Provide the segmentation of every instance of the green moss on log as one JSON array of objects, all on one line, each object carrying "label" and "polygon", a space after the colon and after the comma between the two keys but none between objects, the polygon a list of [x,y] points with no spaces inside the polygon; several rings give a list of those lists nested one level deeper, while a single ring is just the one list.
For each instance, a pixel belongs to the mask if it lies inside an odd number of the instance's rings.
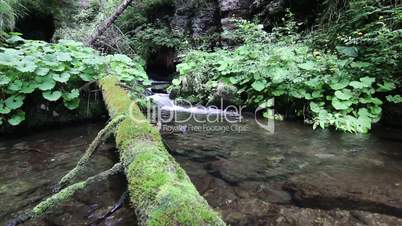
[{"label": "green moss on log", "polygon": [[42,215],[49,209],[70,198],[76,191],[84,189],[87,185],[86,182],[79,182],[64,189],[55,195],[50,197],[36,206],[33,210],[32,213],[33,213],[33,217],[37,217]]},{"label": "green moss on log", "polygon": [[112,118],[123,113],[129,115],[119,126],[116,131],[116,143],[119,150],[121,160],[124,166],[129,186],[130,200],[135,207],[140,225],[162,225],[167,226],[172,225],[225,225],[218,214],[211,208],[203,197],[198,192],[185,172],[167,151],[164,146],[158,130],[148,122],[136,104],[132,101],[124,90],[116,84],[116,78],[112,77],[107,77],[100,82],[105,102]]}]

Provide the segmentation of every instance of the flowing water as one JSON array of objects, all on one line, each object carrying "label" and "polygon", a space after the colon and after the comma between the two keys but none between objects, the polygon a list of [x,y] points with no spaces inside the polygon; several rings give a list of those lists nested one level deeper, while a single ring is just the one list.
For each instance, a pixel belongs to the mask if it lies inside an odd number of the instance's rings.
[{"label": "flowing water", "polygon": [[[171,121],[160,126],[166,146],[185,169],[201,194],[206,198],[211,205],[222,213],[225,220],[233,225],[313,225],[310,219],[323,219],[330,225],[359,225],[363,222],[368,223],[362,225],[402,225],[402,181],[402,140],[401,131],[381,128],[375,130],[370,134],[346,134],[328,130],[314,130],[310,127],[297,122],[276,121],[274,133],[261,127],[251,115],[242,117],[240,122],[197,122],[212,115],[198,115],[186,121],[191,114],[184,112],[175,112],[174,116],[184,122],[179,123]],[[169,118],[173,111],[162,111],[162,118]],[[369,220],[356,220],[356,212]],[[285,221],[289,224],[280,224]]]},{"label": "flowing water", "polygon": [[[31,208],[43,199],[50,195],[53,187],[61,177],[74,167],[80,157],[101,128],[103,127],[104,123],[96,123],[67,127],[62,129],[36,133],[36,134],[15,139],[9,138],[2,138],[0,144],[0,225],[4,225],[22,211]],[[34,222],[30,221],[24,224],[26,225],[137,225],[133,211],[129,207],[125,206],[109,216],[104,217],[118,201],[125,190],[126,182],[123,175],[112,177],[106,181],[94,184],[82,191],[75,194],[72,200],[63,203],[57,208]],[[108,169],[117,161],[112,145],[105,144],[100,147],[97,153],[91,161],[86,173],[80,178],[83,179]]]},{"label": "flowing water", "polygon": [[[174,115],[175,119],[158,124],[167,147],[187,172],[199,191],[207,200],[211,206],[221,213],[225,221],[233,225],[402,225],[402,142],[401,131],[384,128],[377,128],[370,134],[345,134],[329,130],[319,130],[313,131],[310,127],[297,122],[277,121],[273,131],[261,126],[261,120],[257,122],[251,114],[240,117],[234,113],[200,107],[192,108],[180,107],[167,102],[168,96],[158,95],[152,97],[162,110],[161,119],[166,119]],[[54,184],[75,165],[79,158],[100,129],[104,123],[95,123],[42,132],[16,139],[4,138],[0,141],[0,225],[3,225],[22,211],[32,207],[41,200],[50,195]],[[115,176],[106,181],[89,187],[84,191],[77,193],[72,200],[64,203],[35,222],[30,221],[24,225],[137,225],[133,210],[126,206],[105,218],[125,190],[126,184],[123,176]],[[103,145],[93,159],[85,178],[110,168],[117,160],[111,145]]]}]

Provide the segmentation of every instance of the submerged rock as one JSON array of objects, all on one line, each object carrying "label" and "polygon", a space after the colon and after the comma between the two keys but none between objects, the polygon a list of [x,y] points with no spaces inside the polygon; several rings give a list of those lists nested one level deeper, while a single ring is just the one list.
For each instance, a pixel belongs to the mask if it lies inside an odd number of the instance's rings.
[{"label": "submerged rock", "polygon": [[285,189],[292,193],[294,201],[299,205],[306,207],[328,209],[340,208],[343,209],[368,211],[402,217],[402,189],[398,184],[402,182],[395,180],[396,177],[383,178],[383,175],[371,172],[363,176],[359,173],[354,174],[350,172],[346,174],[341,171],[340,172],[307,174],[292,177],[285,185]]}]

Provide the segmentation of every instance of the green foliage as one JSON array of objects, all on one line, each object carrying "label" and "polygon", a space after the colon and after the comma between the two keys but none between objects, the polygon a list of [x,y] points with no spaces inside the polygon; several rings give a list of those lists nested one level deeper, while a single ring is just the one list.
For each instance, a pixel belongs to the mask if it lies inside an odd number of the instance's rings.
[{"label": "green foliage", "polygon": [[184,48],[183,47],[185,44],[183,37],[179,35],[172,32],[169,28],[162,26],[155,26],[151,24],[146,24],[141,29],[137,29],[136,34],[132,37],[131,41],[132,45],[135,50],[135,52],[145,58],[148,58],[151,53],[155,53],[157,51],[162,47],[166,47],[174,49]]},{"label": "green foliage", "polygon": [[365,72],[371,76],[378,78],[389,77],[387,78],[400,80],[400,75],[402,71],[402,56],[400,53],[402,50],[402,5],[400,1],[376,0],[338,0],[330,4],[338,3],[337,21],[324,19],[318,32],[313,33],[314,41],[316,48],[332,51],[337,50],[342,58],[352,57],[361,62],[366,63]]},{"label": "green foliage", "polygon": [[17,15],[16,9],[18,5],[18,0],[1,0],[0,3],[0,32],[6,30],[10,30],[14,28],[15,22]]},{"label": "green foliage", "polygon": [[[216,88],[217,81],[222,81],[234,85],[238,88],[238,93],[248,105],[265,108],[268,100],[275,96],[277,104],[297,105],[296,114],[311,118],[315,129],[318,125],[323,128],[333,126],[343,131],[365,133],[371,128],[371,124],[380,120],[383,101],[378,98],[380,92],[390,92],[400,84],[386,76],[379,77],[367,70],[373,64],[355,59],[357,50],[351,47],[339,47],[338,52],[344,56],[340,58],[334,54],[314,50],[292,30],[296,24],[292,22],[287,27],[274,29],[273,34],[267,34],[263,32],[260,26],[247,22],[241,21],[237,33],[244,43],[233,50],[218,49],[214,52],[209,52],[194,50],[185,55],[182,63],[177,66],[181,76],[173,81],[174,89],[180,90],[182,96],[194,96],[199,100],[206,102],[212,89]],[[397,97],[388,97],[389,100],[397,100]]]},{"label": "green foliage", "polygon": [[17,43],[10,43],[17,46],[14,47],[0,47],[0,125],[5,121],[12,125],[17,125],[25,119],[25,114],[22,109],[24,105],[24,101],[28,95],[41,95],[46,100],[51,102],[62,101],[65,107],[71,110],[76,109],[79,105],[79,98],[80,92],[78,88],[82,86],[84,82],[92,82],[102,77],[107,74],[118,74],[121,81],[133,86],[133,93],[137,94],[142,92],[143,88],[142,84],[148,83],[146,74],[141,64],[133,61],[125,55],[116,55],[102,56],[96,51],[90,48],[84,47],[82,43],[69,40],[61,40],[56,44],[52,44],[40,41],[31,41],[11,37],[7,40],[17,40]]}]

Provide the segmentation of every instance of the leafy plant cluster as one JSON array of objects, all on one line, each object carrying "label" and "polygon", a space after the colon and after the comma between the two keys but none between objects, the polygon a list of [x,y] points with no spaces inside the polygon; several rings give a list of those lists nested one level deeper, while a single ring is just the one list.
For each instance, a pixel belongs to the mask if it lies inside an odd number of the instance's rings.
[{"label": "leafy plant cluster", "polygon": [[402,5],[401,1],[379,0],[339,0],[335,1],[328,1],[327,5],[334,5],[333,8],[337,6],[338,11],[335,16],[330,17],[325,15],[322,17],[327,18],[319,27],[320,29],[312,34],[315,48],[325,49],[331,51],[338,48],[349,47],[354,49],[352,53],[343,57],[352,57],[357,60],[365,62],[369,65],[365,68],[371,76],[378,78],[385,77],[400,80],[402,71],[402,55],[400,54],[402,51]]},{"label": "leafy plant cluster", "polygon": [[158,26],[150,24],[145,24],[141,29],[137,29],[136,34],[131,38],[131,42],[133,47],[136,51],[135,52],[140,55],[144,58],[148,58],[150,54],[154,53],[160,49],[160,48],[165,47],[175,49],[179,49],[184,47],[185,41],[183,44],[183,37],[179,35],[174,33],[168,28],[164,26]]},{"label": "leafy plant cluster", "polygon": [[177,66],[181,76],[173,81],[173,89],[179,90],[181,96],[196,95],[198,100],[206,102],[217,85],[219,81],[236,86],[238,95],[242,97],[245,103],[252,106],[265,108],[269,107],[271,98],[275,97],[276,105],[294,106],[297,115],[305,117],[309,121],[314,124],[314,129],[318,126],[324,128],[333,126],[343,131],[365,133],[371,128],[371,124],[378,121],[381,116],[381,106],[385,100],[400,101],[401,96],[385,95],[398,87],[399,83],[386,76],[376,76],[367,69],[373,65],[367,62],[359,61],[354,57],[356,53],[354,48],[344,46],[337,49],[337,53],[328,53],[312,49],[307,41],[302,40],[299,34],[292,32],[297,23],[292,22],[285,27],[274,29],[273,33],[268,34],[263,31],[261,26],[244,21],[240,21],[238,25],[240,36],[244,43],[232,50],[222,48],[212,52],[196,50],[191,51],[184,56],[182,63]]},{"label": "leafy plant cluster", "polygon": [[15,46],[0,47],[0,126],[5,121],[14,126],[20,124],[25,118],[25,113],[22,108],[28,95],[41,95],[46,101],[53,102],[59,101],[63,102],[64,106],[70,110],[76,109],[79,105],[80,88],[84,83],[95,81],[107,74],[114,74],[119,75],[120,80],[132,86],[134,93],[142,93],[144,84],[148,83],[147,76],[141,64],[132,60],[126,56],[117,54],[116,55],[102,56],[96,51],[90,48],[84,47],[82,43],[69,40],[62,40],[58,43],[52,44],[40,41],[35,41],[25,40],[15,35],[11,35],[7,40],[9,44]]}]

